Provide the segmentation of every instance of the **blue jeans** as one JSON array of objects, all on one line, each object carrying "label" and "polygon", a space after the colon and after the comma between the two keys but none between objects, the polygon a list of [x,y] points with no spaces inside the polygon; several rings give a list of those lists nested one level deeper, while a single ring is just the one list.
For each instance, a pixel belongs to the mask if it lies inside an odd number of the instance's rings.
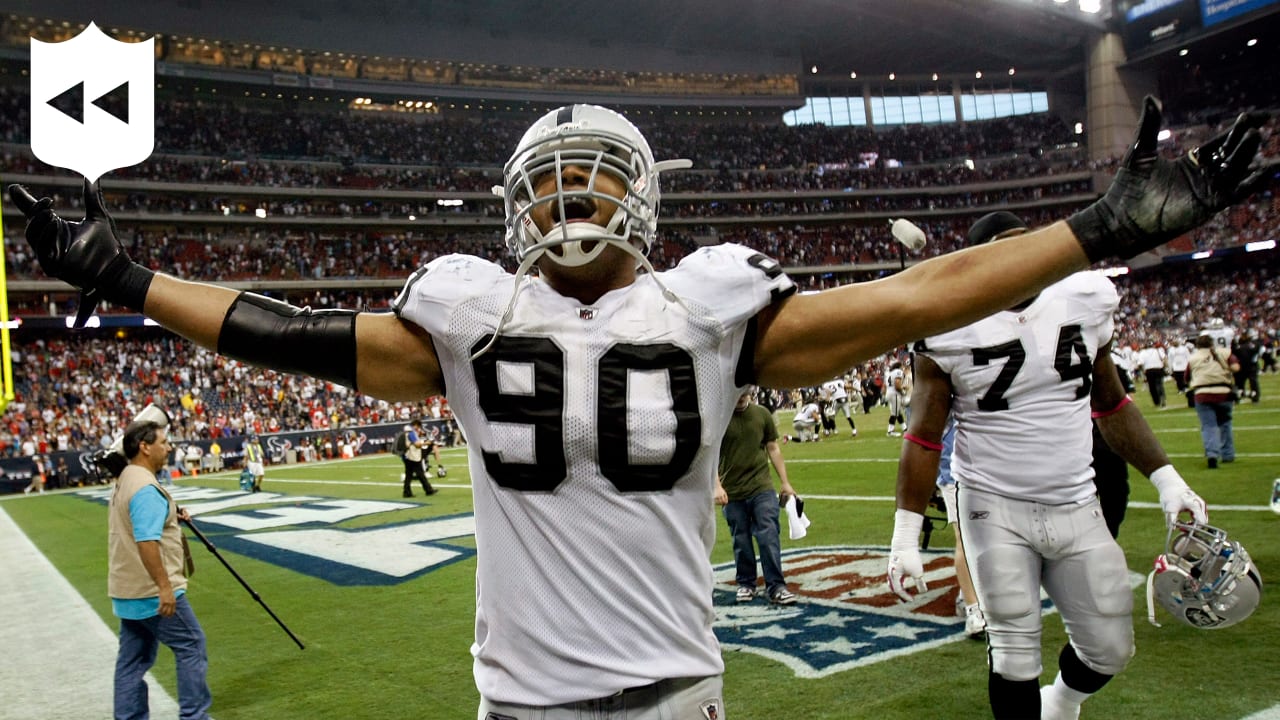
[{"label": "blue jeans", "polygon": [[1206,457],[1211,458],[1220,458],[1225,461],[1234,461],[1235,454],[1232,427],[1233,403],[1230,399],[1223,402],[1196,402],[1195,409],[1200,422],[1202,441]]},{"label": "blue jeans", "polygon": [[786,585],[781,568],[779,527],[779,502],[776,492],[768,490],[742,501],[731,501],[724,506],[723,512],[731,532],[736,569],[736,579],[739,586],[756,587],[757,579],[757,558],[752,543],[753,536],[757,547],[768,593]]},{"label": "blue jeans", "polygon": [[176,611],[172,617],[153,616],[143,620],[121,619],[120,640],[114,680],[114,720],[147,720],[149,713],[148,691],[144,676],[156,661],[158,644],[162,642],[172,650],[176,658],[178,695],[181,720],[204,720],[212,703],[211,693],[206,681],[207,659],[205,636],[184,594],[176,598]]}]

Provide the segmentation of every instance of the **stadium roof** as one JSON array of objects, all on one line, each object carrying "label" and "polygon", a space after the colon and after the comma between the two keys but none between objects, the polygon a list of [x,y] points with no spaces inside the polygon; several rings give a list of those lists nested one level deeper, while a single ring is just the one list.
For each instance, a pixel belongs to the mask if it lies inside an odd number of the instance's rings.
[{"label": "stadium roof", "polygon": [[820,76],[900,76],[1006,74],[1009,66],[1030,74],[1053,75],[1082,71],[1087,37],[1102,25],[1099,16],[1082,14],[1075,4],[1038,0],[633,0],[588,4],[556,1],[473,0],[277,0],[266,4],[253,0],[117,0],[108,4],[73,0],[0,0],[0,10],[177,34],[362,53],[513,65],[695,72],[727,72],[736,70],[808,73],[817,64]]}]

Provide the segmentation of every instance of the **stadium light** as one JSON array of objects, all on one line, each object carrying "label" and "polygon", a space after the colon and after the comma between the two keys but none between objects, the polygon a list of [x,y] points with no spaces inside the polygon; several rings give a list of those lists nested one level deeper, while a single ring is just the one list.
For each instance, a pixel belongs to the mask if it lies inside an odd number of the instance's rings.
[{"label": "stadium light", "polygon": [[1271,240],[1251,242],[1245,245],[1245,252],[1254,252],[1275,249],[1277,245],[1277,241],[1273,239]]},{"label": "stadium light", "polygon": [[818,70],[818,66],[814,65],[813,65],[810,70],[811,74],[817,74]]},{"label": "stadium light", "polygon": [[1191,260],[1201,260],[1209,258],[1213,255],[1213,250],[1204,251],[1196,252],[1191,255]]},{"label": "stadium light", "polygon": [[936,82],[938,81],[939,77],[937,73],[933,73],[932,75],[932,79],[935,83]]},{"label": "stadium light", "polygon": [[1101,0],[1080,0],[1079,7],[1082,12],[1090,14],[1096,14],[1101,12]]},{"label": "stadium light", "polygon": [[1189,49],[1187,48],[1183,48],[1179,50],[1178,54],[1180,57],[1184,57],[1188,55],[1189,53]]},{"label": "stadium light", "polygon": [[267,216],[267,209],[259,207],[255,211],[255,216],[261,219],[265,219]]},{"label": "stadium light", "polygon": [[892,72],[888,74],[888,79],[892,81],[897,79],[896,78],[896,74]]},{"label": "stadium light", "polygon": [[978,72],[975,72],[975,79],[981,79],[983,75],[984,74],[980,71],[976,71]]},{"label": "stadium light", "polygon": [[856,71],[851,71],[850,74],[850,79],[856,79],[857,75]]},{"label": "stadium light", "polygon": [[1258,42],[1257,38],[1251,38],[1246,42],[1247,47],[1252,47],[1256,46]]}]

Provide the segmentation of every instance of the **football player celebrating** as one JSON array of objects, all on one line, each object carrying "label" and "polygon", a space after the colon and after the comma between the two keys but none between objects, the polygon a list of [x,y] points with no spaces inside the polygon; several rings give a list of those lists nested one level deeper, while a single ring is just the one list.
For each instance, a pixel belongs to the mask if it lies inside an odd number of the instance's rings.
[{"label": "football player celebrating", "polygon": [[749,384],[797,388],[820,383],[853,364],[915,339],[964,325],[1010,305],[1104,257],[1135,255],[1178,236],[1251,192],[1263,176],[1250,170],[1265,114],[1243,115],[1229,131],[1180,160],[1162,160],[1155,152],[1161,112],[1148,98],[1136,144],[1107,194],[1078,214],[1019,240],[952,253],[882,280],[800,296],[777,262],[739,245],[701,248],[668,272],[653,272],[645,256],[657,234],[660,172],[689,165],[688,161],[657,162],[640,131],[618,113],[590,105],[565,106],[543,116],[524,134],[503,171],[507,240],[520,266],[513,275],[485,259],[458,254],[438,258],[412,274],[390,313],[302,309],[252,294],[157,273],[128,259],[96,188],[86,185],[86,218],[67,222],[19,186],[9,192],[29,220],[26,234],[46,272],[81,289],[85,307],[100,298],[143,312],[164,326],[208,348],[252,364],[323,378],[393,402],[444,394],[467,436],[476,528],[477,574],[474,674],[481,697],[480,716],[567,718],[625,706],[629,716],[720,717],[723,663],[713,630],[712,576],[707,567],[716,522],[711,502],[720,442],[738,397]]},{"label": "football player celebrating", "polygon": [[[1068,277],[1008,309],[957,330],[928,338],[916,345],[914,410],[899,464],[896,514],[888,571],[889,586],[907,601],[906,581],[924,579],[917,541],[938,470],[939,452],[949,413],[955,415],[955,438],[950,470],[956,482],[960,536],[987,627],[990,701],[995,718],[1078,718],[1081,703],[1123,669],[1133,654],[1132,597],[1124,554],[1107,527],[1092,478],[1092,414],[1109,446],[1152,480],[1169,521],[1185,510],[1199,523],[1207,522],[1204,503],[1181,478],[1122,385],[1112,363],[1110,345],[1118,296],[1110,281],[1099,273],[1083,272]],[[1041,585],[1060,611],[1069,640],[1061,652],[1056,680],[1041,690]],[[981,218],[970,230],[968,243],[1006,247],[1010,237],[1029,232],[1024,223],[1010,212],[995,212]]]}]

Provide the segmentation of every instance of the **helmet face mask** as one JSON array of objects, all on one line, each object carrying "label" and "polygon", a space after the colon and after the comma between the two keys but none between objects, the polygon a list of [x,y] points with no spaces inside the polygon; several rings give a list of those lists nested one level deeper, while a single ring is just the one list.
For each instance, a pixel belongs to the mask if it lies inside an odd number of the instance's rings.
[{"label": "helmet face mask", "polygon": [[1240,542],[1229,540],[1225,531],[1206,525],[1178,522],[1170,528],[1164,552],[1155,559],[1155,568],[1148,580],[1149,615],[1154,623],[1153,599],[1179,620],[1194,627],[1205,629],[1217,629],[1231,626],[1247,618],[1260,602],[1262,589],[1260,575]]},{"label": "helmet face mask", "polygon": [[[504,169],[504,184],[500,191],[506,202],[506,242],[520,263],[533,262],[544,256],[564,266],[577,267],[597,259],[607,245],[619,246],[640,262],[656,238],[659,201],[658,172],[675,167],[688,167],[688,161],[655,162],[647,141],[633,124],[614,111],[590,104],[561,107],[543,116],[527,130]],[[586,175],[585,182],[566,183],[566,168],[573,166]],[[554,224],[545,231],[539,228],[534,216],[544,211]],[[601,225],[595,221],[600,207],[615,207],[615,211]],[[554,187],[547,192],[547,176],[554,178]],[[621,196],[609,192],[610,186],[621,189]],[[581,217],[589,205],[591,218]]]}]

